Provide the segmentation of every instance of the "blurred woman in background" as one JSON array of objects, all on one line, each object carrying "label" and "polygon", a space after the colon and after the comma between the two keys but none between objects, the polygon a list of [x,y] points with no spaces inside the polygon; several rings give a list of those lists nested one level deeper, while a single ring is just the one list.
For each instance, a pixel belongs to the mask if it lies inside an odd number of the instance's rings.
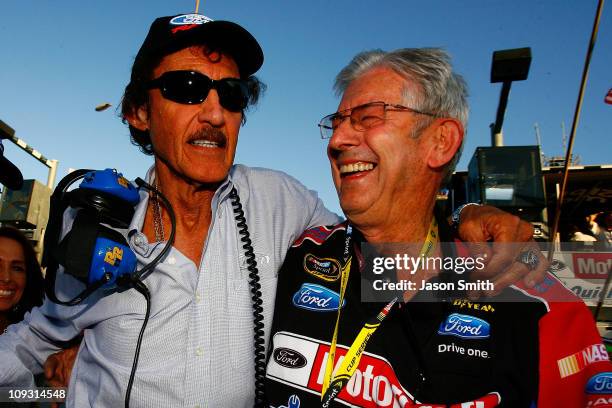
[{"label": "blurred woman in background", "polygon": [[9,325],[23,320],[24,314],[34,307],[42,304],[44,293],[44,283],[41,269],[32,246],[25,236],[18,230],[11,227],[5,226],[0,228],[0,335],[4,332]]}]

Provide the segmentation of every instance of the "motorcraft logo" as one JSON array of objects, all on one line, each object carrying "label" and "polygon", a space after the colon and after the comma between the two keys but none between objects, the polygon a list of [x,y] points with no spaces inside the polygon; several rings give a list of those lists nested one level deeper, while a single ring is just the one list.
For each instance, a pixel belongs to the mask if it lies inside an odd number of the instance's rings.
[{"label": "motorcraft logo", "polygon": [[185,15],[180,15],[175,17],[171,19],[170,24],[173,25],[185,25],[200,24],[204,24],[213,21],[212,19],[203,15],[197,14],[187,14]]},{"label": "motorcraft logo", "polygon": [[612,394],[612,372],[604,372],[591,377],[589,380],[586,387],[586,392],[589,394]]},{"label": "motorcraft logo", "polygon": [[[338,310],[340,298],[339,294],[323,286],[309,283],[304,283],[300,289],[293,295],[293,304],[297,307],[312,311],[325,312]],[[342,306],[346,303],[344,300]]]},{"label": "motorcraft logo", "polygon": [[[441,408],[449,405],[431,404],[423,402],[417,403],[410,392],[401,384],[390,362],[381,356],[365,351],[362,356],[355,372],[347,384],[338,394],[335,401],[339,404],[368,408],[380,407],[387,408]],[[301,406],[316,406],[315,401],[321,406],[320,397],[326,370],[326,365],[329,354],[329,343],[316,339],[287,332],[279,332],[274,335],[272,342],[277,347],[291,348],[298,351],[307,358],[308,362],[306,366],[295,370],[289,370],[278,364],[273,359],[269,361],[266,372],[267,379],[285,384],[306,391],[302,396]],[[450,408],[476,407],[481,408],[496,408],[502,399],[498,392],[492,392],[486,395],[468,402],[463,402],[450,405]],[[336,372],[344,360],[348,347],[338,344],[336,351],[336,360],[333,372]]]},{"label": "motorcraft logo", "polygon": [[338,280],[341,268],[339,262],[332,258],[319,258],[309,253],[304,257],[303,266],[305,271],[315,276],[316,277],[329,282]]},{"label": "motorcraft logo", "polygon": [[273,356],[274,360],[280,365],[284,367],[291,368],[301,368],[307,365],[307,359],[300,353],[294,350],[287,348],[281,348],[283,347],[274,349]]},{"label": "motorcraft logo", "polygon": [[490,327],[489,323],[482,319],[467,315],[455,313],[453,313],[439,326],[438,334],[443,335],[450,335],[466,339],[481,339],[488,338],[490,334]]}]

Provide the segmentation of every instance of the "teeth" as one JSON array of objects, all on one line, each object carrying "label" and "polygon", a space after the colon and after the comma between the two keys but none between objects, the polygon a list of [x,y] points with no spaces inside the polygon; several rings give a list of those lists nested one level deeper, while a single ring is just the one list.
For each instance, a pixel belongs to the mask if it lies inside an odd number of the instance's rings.
[{"label": "teeth", "polygon": [[12,296],[15,292],[16,291],[10,290],[0,290],[0,296]]},{"label": "teeth", "polygon": [[218,143],[206,140],[195,140],[191,142],[189,142],[193,145],[203,147],[217,147],[219,146]]},{"label": "teeth", "polygon": [[355,172],[368,171],[373,169],[375,164],[371,163],[357,162],[359,163],[355,163],[344,165],[343,164],[340,168],[340,173],[342,174]]}]

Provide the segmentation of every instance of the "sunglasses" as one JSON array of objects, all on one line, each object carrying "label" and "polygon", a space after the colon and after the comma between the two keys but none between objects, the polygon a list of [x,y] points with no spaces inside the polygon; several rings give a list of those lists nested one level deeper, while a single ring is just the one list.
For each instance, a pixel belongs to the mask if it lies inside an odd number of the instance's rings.
[{"label": "sunglasses", "polygon": [[225,78],[218,80],[214,80],[203,74],[193,71],[168,71],[148,83],[148,89],[160,89],[161,93],[164,98],[180,104],[200,104],[206,99],[210,90],[215,89],[218,93],[220,104],[226,109],[235,112],[242,111],[248,105],[249,94],[246,82],[238,78]]}]

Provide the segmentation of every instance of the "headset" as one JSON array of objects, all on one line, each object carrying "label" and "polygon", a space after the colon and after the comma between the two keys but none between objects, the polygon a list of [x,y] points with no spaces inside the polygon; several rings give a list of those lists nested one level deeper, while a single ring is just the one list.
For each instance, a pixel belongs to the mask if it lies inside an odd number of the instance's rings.
[{"label": "headset", "polygon": [[[168,241],[162,251],[155,259],[140,270],[136,271],[137,261],[124,236],[114,229],[127,229],[134,214],[134,209],[140,200],[138,189],[113,168],[99,171],[82,169],[72,172],[61,180],[51,197],[49,221],[45,235],[44,250],[42,265],[47,268],[45,278],[45,287],[48,298],[55,303],[70,306],[78,304],[98,289],[128,288],[132,287],[163,258],[170,249],[174,239],[175,229],[174,213],[167,199],[153,187],[141,179],[135,180],[138,186],[157,193],[162,200],[171,218],[172,230]],[[74,298],[66,301],[58,299],[55,290],[55,282],[59,265],[64,266],[64,273],[73,277],[85,285],[85,289]],[[70,231],[60,240],[65,212],[69,207],[77,211]],[[82,178],[78,188],[68,192],[69,187]]]}]

